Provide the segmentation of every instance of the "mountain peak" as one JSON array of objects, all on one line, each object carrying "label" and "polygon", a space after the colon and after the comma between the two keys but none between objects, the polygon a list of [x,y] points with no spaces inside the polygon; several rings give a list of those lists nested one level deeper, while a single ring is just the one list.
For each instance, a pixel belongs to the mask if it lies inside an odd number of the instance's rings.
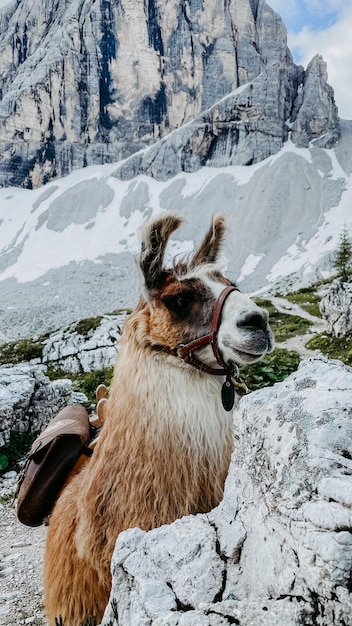
[{"label": "mountain peak", "polygon": [[[216,106],[223,125],[220,140],[223,147],[225,127],[231,128],[240,138],[241,147],[231,152],[230,163],[252,163],[278,151],[288,138],[287,120],[294,122],[293,139],[301,146],[319,135],[329,135],[331,144],[338,135],[337,111],[321,65],[313,60],[306,72],[294,64],[287,46],[286,29],[279,15],[263,0],[231,0],[226,4],[195,0],[185,2],[170,0],[166,6],[157,0],[141,3],[136,0],[121,0],[115,3],[105,0],[93,3],[89,0],[57,1],[39,0],[35,3],[19,0],[0,9],[0,121],[1,137],[0,184],[33,187],[87,165],[117,161],[153,144],[195,120],[197,124],[211,124],[219,135],[217,123],[212,117]],[[192,155],[192,168],[214,160],[214,155],[224,151],[212,141],[210,155],[200,138],[190,146],[199,153]],[[222,100],[245,85],[247,89],[232,100],[230,119],[224,121]],[[254,130],[256,134],[250,144],[260,143],[258,154],[243,139]],[[323,100],[314,103],[314,121],[308,121],[311,101],[316,97]],[[233,142],[232,130],[227,136]]]}]

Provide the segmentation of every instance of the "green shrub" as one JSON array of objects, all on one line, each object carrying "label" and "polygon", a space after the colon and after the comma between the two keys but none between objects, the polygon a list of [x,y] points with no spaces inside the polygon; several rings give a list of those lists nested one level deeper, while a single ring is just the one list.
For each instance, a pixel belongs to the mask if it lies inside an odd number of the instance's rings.
[{"label": "green shrub", "polygon": [[28,339],[22,339],[22,340],[5,344],[0,347],[0,365],[9,364],[16,364],[29,361],[37,358],[41,359],[43,345],[41,341],[35,341]]},{"label": "green shrub", "polygon": [[346,365],[352,366],[352,336],[344,337],[336,337],[323,333],[314,337],[307,342],[306,347],[311,350],[319,349],[325,356],[331,359],[337,359],[343,361]]},{"label": "green shrub", "polygon": [[297,352],[276,348],[273,352],[267,355],[257,363],[245,366],[241,366],[240,371],[241,376],[245,381],[250,390],[255,390],[263,387],[272,385],[283,380],[292,373],[297,370],[298,365],[300,361],[300,356]]},{"label": "green shrub", "polygon": [[54,370],[48,367],[47,374],[51,381],[64,378],[70,379],[72,382],[72,390],[84,393],[88,399],[88,405],[96,402],[95,393],[96,388],[101,384],[105,384],[108,388],[110,384],[113,374],[113,367],[108,368],[104,368],[101,370],[89,372],[70,373],[63,370]]}]

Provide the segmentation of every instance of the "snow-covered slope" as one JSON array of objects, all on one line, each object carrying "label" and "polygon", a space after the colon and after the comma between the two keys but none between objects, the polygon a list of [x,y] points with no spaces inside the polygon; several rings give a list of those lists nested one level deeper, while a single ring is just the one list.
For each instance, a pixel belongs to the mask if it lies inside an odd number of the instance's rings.
[{"label": "snow-covered slope", "polygon": [[[138,251],[138,227],[152,215],[164,210],[181,213],[186,221],[169,250],[170,255],[181,254],[191,250],[214,213],[224,210],[228,219],[228,244],[223,253],[228,275],[247,291],[267,291],[273,288],[303,285],[332,271],[330,260],[343,227],[352,228],[351,208],[352,202],[352,122],[342,122],[342,139],[335,149],[322,149],[311,144],[310,149],[299,149],[289,141],[279,153],[258,164],[244,167],[204,168],[194,173],[181,173],[166,182],[143,176],[124,182],[113,176],[119,164],[87,167],[35,190],[9,188],[0,190],[0,283],[3,316],[7,310],[6,295],[33,286],[43,299],[47,290],[49,302],[56,296],[57,306],[68,290],[72,302],[82,302],[82,293],[87,303],[79,313],[90,314],[90,302],[98,299],[93,312],[105,312],[117,306],[131,305],[136,298],[138,274],[133,257]],[[60,284],[59,295],[51,290]],[[96,290],[101,288],[101,294],[96,298]]]},{"label": "snow-covered slope", "polygon": [[191,250],[195,239],[215,212],[223,211],[227,214],[229,230],[226,254],[230,276],[251,291],[269,285],[296,272],[304,280],[310,280],[315,272],[328,272],[327,254],[333,251],[342,228],[351,225],[351,193],[350,164],[346,163],[348,135],[352,134],[352,123],[344,123],[344,136],[338,149],[298,149],[289,142],[278,154],[254,166],[231,166],[220,168],[204,168],[192,174],[181,173],[165,183],[142,175],[126,182],[114,178],[115,164],[88,167],[36,190],[25,190],[10,188],[0,190],[0,281],[13,276],[19,282],[31,281],[73,261],[79,263],[89,260],[102,264],[104,255],[138,251],[138,228],[144,220],[163,210],[175,211],[185,216],[186,224],[171,247],[172,254]]}]

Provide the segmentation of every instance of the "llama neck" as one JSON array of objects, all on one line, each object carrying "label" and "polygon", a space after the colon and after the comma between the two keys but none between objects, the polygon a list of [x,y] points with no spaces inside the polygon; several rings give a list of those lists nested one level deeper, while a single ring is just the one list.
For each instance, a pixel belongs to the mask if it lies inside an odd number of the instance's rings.
[{"label": "llama neck", "polygon": [[171,356],[148,349],[135,348],[132,352],[128,344],[122,346],[116,367],[114,379],[116,383],[111,390],[111,411],[118,415],[127,410],[129,415],[126,423],[118,417],[118,427],[112,414],[109,422],[112,427],[131,428],[133,423],[134,433],[138,430],[156,432],[161,436],[172,433],[173,438],[179,434],[192,443],[192,447],[198,446],[209,455],[213,449],[213,454],[217,456],[222,452],[223,447],[228,445],[228,439],[232,426],[232,415],[224,410],[221,401],[221,389],[223,378],[202,373]]},{"label": "llama neck", "polygon": [[79,485],[85,515],[81,517],[77,539],[83,550],[95,521],[97,511],[104,511],[108,521],[104,536],[95,539],[92,559],[103,559],[108,569],[117,534],[127,528],[137,526],[145,530],[174,521],[177,517],[211,510],[221,500],[232,449],[232,415],[224,411],[220,398],[221,381],[186,366],[173,357],[137,347],[133,351],[127,343],[121,347],[106,411],[106,419],[83,486]]}]

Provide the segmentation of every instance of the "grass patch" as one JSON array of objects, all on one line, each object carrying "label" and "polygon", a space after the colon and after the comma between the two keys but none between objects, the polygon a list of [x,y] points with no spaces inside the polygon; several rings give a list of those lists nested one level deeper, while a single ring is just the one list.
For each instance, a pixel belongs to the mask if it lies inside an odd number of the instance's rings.
[{"label": "grass patch", "polygon": [[40,340],[36,341],[28,339],[22,339],[22,340],[5,344],[0,347],[0,365],[9,364],[17,364],[30,361],[37,358],[41,359],[42,355],[43,344]]},{"label": "grass patch", "polygon": [[240,373],[248,386],[252,391],[263,387],[270,386],[277,382],[281,382],[291,374],[296,371],[299,363],[301,359],[299,354],[294,351],[289,351],[284,349],[276,348],[272,353],[268,354],[260,361],[252,365],[245,366],[241,366]]},{"label": "grass patch", "polygon": [[315,291],[313,287],[309,288],[304,288],[296,292],[293,292],[286,295],[285,298],[291,302],[298,305],[310,314],[315,316],[321,318],[321,313],[319,307],[319,305],[321,298]]},{"label": "grass patch", "polygon": [[311,350],[318,349],[327,357],[331,359],[339,359],[347,365],[352,366],[352,336],[342,337],[335,337],[326,333],[323,333],[314,337],[307,342],[306,347]]},{"label": "grass patch", "polygon": [[100,384],[104,384],[109,387],[113,374],[113,367],[109,368],[104,368],[98,371],[73,373],[62,370],[54,370],[49,367],[46,373],[50,380],[55,380],[65,378],[72,380],[72,387],[74,391],[81,392],[87,396],[89,405],[96,402],[95,391]]},{"label": "grass patch", "polygon": [[93,332],[99,327],[102,320],[104,316],[96,316],[98,317],[86,318],[81,320],[74,325],[73,331],[75,331],[84,337],[87,337],[92,330]]},{"label": "grass patch", "polygon": [[[86,338],[91,331],[95,331],[99,326],[104,316],[99,316],[88,318],[83,319],[76,323],[77,324],[73,327],[73,331],[75,331]],[[112,312],[106,315],[113,315],[128,314],[132,311],[129,309],[117,309]]]},{"label": "grass patch", "polygon": [[275,339],[278,343],[283,342],[289,339],[298,335],[303,335],[309,332],[311,326],[311,322],[299,316],[287,315],[282,314],[278,313],[275,320],[274,329],[271,320],[270,321],[271,326],[272,326]]},{"label": "grass patch", "polygon": [[7,504],[12,503],[15,497],[15,492],[11,493],[9,493],[5,495],[0,496],[0,504]]},{"label": "grass patch", "polygon": [[278,312],[276,308],[273,304],[269,299],[261,298],[255,298],[254,300],[257,305],[267,310],[269,314],[270,318],[276,314]]},{"label": "grass patch", "polygon": [[269,321],[276,341],[280,343],[285,341],[290,338],[299,335],[307,334],[311,325],[311,322],[299,316],[287,314],[279,312],[271,302],[271,301],[265,299],[257,298],[255,301],[258,305],[265,309],[269,312]]}]

